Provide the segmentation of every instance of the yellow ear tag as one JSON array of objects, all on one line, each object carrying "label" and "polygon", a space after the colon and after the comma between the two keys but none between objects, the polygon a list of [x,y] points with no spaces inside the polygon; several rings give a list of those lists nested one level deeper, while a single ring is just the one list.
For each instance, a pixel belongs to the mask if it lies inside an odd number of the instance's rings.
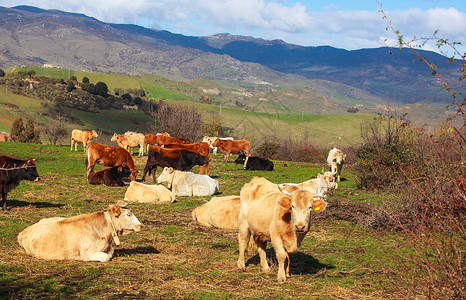
[{"label": "yellow ear tag", "polygon": [[320,206],[318,206],[313,210],[318,211],[320,210]]},{"label": "yellow ear tag", "polygon": [[118,213],[116,212],[114,212],[114,216],[117,217],[118,217]]}]

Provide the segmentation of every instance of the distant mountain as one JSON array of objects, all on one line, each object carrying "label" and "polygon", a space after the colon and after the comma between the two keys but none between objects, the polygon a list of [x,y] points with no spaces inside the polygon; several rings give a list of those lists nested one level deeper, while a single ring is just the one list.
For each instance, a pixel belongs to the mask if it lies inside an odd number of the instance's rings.
[{"label": "distant mountain", "polygon": [[[0,60],[0,68],[31,63],[38,65],[49,64],[86,71],[132,74],[152,73],[179,79],[190,80],[201,77],[214,80],[236,81],[253,83],[262,82],[280,85],[314,87],[305,81],[311,78],[315,88],[330,89],[326,82],[345,85],[375,96],[379,100],[388,98],[391,103],[440,102],[451,102],[450,98],[424,63],[413,62],[414,54],[409,50],[403,50],[383,48],[348,51],[327,46],[315,47],[305,47],[286,43],[280,40],[271,41],[249,37],[221,34],[205,37],[192,37],[131,25],[105,23],[81,14],[68,13],[56,10],[47,10],[26,6],[11,8],[0,7],[0,51],[9,50]],[[420,51],[428,60],[437,65],[439,71],[454,83],[461,73],[456,65],[447,63],[446,58],[433,52]],[[464,89],[464,84],[458,82],[454,89]]]}]

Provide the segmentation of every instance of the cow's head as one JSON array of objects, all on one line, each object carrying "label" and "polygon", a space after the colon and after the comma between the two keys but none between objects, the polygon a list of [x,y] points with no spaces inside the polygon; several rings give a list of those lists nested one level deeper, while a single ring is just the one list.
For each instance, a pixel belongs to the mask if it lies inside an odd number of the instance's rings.
[{"label": "cow's head", "polygon": [[91,139],[99,137],[98,136],[98,135],[96,131],[94,130],[92,130],[89,138]]},{"label": "cow's head", "polygon": [[138,220],[127,207],[127,204],[122,201],[118,201],[117,205],[111,205],[107,208],[109,212],[112,217],[118,235],[123,235],[128,234],[132,232],[137,232],[141,230],[142,224]]},{"label": "cow's head", "polygon": [[131,174],[130,174],[129,178],[131,181],[135,181],[140,171],[138,170],[140,169],[134,168],[135,169],[131,170]]},{"label": "cow's head", "polygon": [[246,160],[246,154],[244,150],[241,150],[236,160],[235,161],[236,164],[244,164]]},{"label": "cow's head", "polygon": [[289,215],[289,221],[292,227],[292,229],[299,233],[307,233],[309,229],[311,218],[311,213],[314,211],[323,211],[327,206],[326,202],[321,199],[321,197],[314,197],[314,195],[308,191],[300,189],[295,186],[288,188],[294,191],[286,191],[278,187],[281,192],[278,197],[278,203],[280,207],[288,211]]},{"label": "cow's head", "polygon": [[168,184],[171,180],[172,176],[171,176],[175,170],[171,167],[164,167],[163,171],[162,172],[157,178],[156,182],[160,184]]},{"label": "cow's head", "polygon": [[326,191],[336,189],[338,188],[338,184],[336,183],[335,178],[336,173],[332,172],[325,172],[325,173],[317,175],[317,178],[322,180],[324,181],[327,188]]},{"label": "cow's head", "polygon": [[207,163],[207,158],[206,160],[205,156],[201,155],[200,151],[199,153],[198,151],[196,155],[195,153],[196,163],[201,166],[208,164]]},{"label": "cow's head", "polygon": [[190,139],[188,138],[187,138],[183,140],[183,144],[189,144],[190,143]]},{"label": "cow's head", "polygon": [[122,165],[117,168],[119,169],[117,169],[119,173],[120,173],[123,178],[128,177],[130,177],[132,175],[132,171],[131,170],[126,164],[122,164]]},{"label": "cow's head", "polygon": [[218,147],[221,143],[221,140],[218,138],[216,138],[212,143],[213,148],[214,147]]},{"label": "cow's head", "polygon": [[28,159],[21,167],[21,168],[24,172],[23,175],[23,179],[29,180],[32,181],[39,181],[40,179],[39,175],[36,168],[35,159]]},{"label": "cow's head", "polygon": [[111,139],[112,142],[116,142],[118,139],[119,137],[115,132]]}]

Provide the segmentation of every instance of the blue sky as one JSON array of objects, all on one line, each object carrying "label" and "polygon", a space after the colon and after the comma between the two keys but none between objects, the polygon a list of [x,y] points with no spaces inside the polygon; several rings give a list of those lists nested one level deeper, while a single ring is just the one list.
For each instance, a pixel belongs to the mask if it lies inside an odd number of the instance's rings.
[{"label": "blue sky", "polygon": [[[271,40],[280,39],[286,42],[306,46],[315,46],[328,45],[349,50],[394,45],[395,37],[393,33],[386,30],[388,24],[382,17],[377,0],[306,0],[302,1],[280,0],[271,1],[267,0],[101,0],[40,0],[18,1],[0,0],[0,6],[10,7],[18,5],[29,5],[47,9],[57,9],[69,12],[82,13],[105,22],[133,24],[193,36],[203,36],[221,33],[250,36]],[[466,45],[466,0],[379,0],[384,10],[396,28],[408,39],[424,37],[431,37],[435,30],[439,31],[437,36]],[[436,50],[435,46],[427,44],[425,50]],[[466,51],[466,46],[457,46],[462,54]],[[450,49],[444,48],[448,55],[452,53]]]}]

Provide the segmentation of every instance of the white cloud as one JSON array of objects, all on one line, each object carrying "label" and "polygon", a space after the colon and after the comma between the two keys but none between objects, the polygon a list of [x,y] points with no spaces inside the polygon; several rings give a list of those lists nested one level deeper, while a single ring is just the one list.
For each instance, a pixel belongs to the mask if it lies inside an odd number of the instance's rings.
[{"label": "white cloud", "polygon": [[[102,0],[98,2],[87,0],[64,0],[60,1],[40,0],[14,1],[0,0],[0,5],[9,6],[24,4],[48,9],[53,8],[71,12],[82,13],[105,22],[126,23],[148,26],[152,24],[166,24],[168,30],[177,33],[200,36],[224,32],[273,39],[282,39],[288,42],[303,45],[329,45],[340,48],[353,49],[382,46],[383,39],[395,39],[394,33],[384,30],[388,24],[377,11],[357,10],[336,10],[335,7],[319,12],[313,12],[300,2],[292,3],[282,0],[138,0]],[[454,8],[436,8],[425,10],[413,8],[406,10],[398,10],[386,11],[389,18],[408,40],[417,37],[431,37],[435,30],[439,30],[438,36],[452,41],[466,43],[464,31],[466,27],[466,14]]]}]

